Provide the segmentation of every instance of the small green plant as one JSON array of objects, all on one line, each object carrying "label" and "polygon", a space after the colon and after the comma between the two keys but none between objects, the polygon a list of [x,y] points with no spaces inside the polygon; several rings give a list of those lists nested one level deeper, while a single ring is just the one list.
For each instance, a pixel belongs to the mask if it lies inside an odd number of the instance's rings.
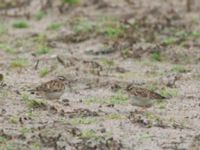
[{"label": "small green plant", "polygon": [[24,127],[19,130],[24,136],[26,133],[30,133],[31,131],[31,129],[29,128]]},{"label": "small green plant", "polygon": [[46,102],[44,100],[36,99],[29,99],[29,101],[27,101],[27,106],[31,109],[42,108],[46,108]]},{"label": "small green plant", "polygon": [[41,45],[45,45],[43,44],[46,43],[47,41],[47,36],[44,34],[39,34],[38,36],[34,37],[34,41]]},{"label": "small green plant", "polygon": [[21,97],[21,98],[23,101],[27,101],[31,98],[28,96],[31,96],[27,93],[23,93]]},{"label": "small green plant", "polygon": [[155,52],[151,54],[151,60],[154,61],[161,61],[161,56],[159,52]]},{"label": "small green plant", "polygon": [[94,130],[84,130],[83,132],[82,130],[81,136],[82,138],[87,139],[96,138],[97,136],[97,135]]},{"label": "small green plant", "polygon": [[35,18],[38,20],[40,20],[47,14],[43,11],[39,11],[35,14]]},{"label": "small green plant", "polygon": [[154,114],[155,113],[149,112],[148,111],[144,113],[145,117],[150,120],[155,120],[159,118],[159,117]]},{"label": "small green plant", "polygon": [[32,112],[34,111],[30,109],[29,109],[26,113],[27,117],[32,118],[38,116]]},{"label": "small green plant", "polygon": [[5,52],[9,54],[13,54],[15,52],[14,49],[9,46],[5,44],[0,44],[0,49],[4,50]]},{"label": "small green plant", "polygon": [[184,66],[180,65],[175,65],[171,70],[172,72],[183,73],[187,72],[187,70]]},{"label": "small green plant", "polygon": [[39,73],[40,77],[44,77],[48,75],[49,73],[49,69],[48,68],[44,68],[40,70]]},{"label": "small green plant", "polygon": [[49,53],[52,49],[49,47],[48,48],[48,43],[47,36],[44,34],[40,34],[34,38],[34,42],[36,42],[37,50],[37,54],[41,55]]},{"label": "small green plant", "polygon": [[85,33],[93,31],[93,30],[95,26],[96,25],[92,22],[86,19],[78,19],[73,28],[74,32],[79,33]]},{"label": "small green plant", "polygon": [[28,28],[29,26],[27,22],[23,20],[19,20],[13,23],[13,25],[14,28],[19,28],[20,29],[24,28]]},{"label": "small green plant", "polygon": [[162,42],[164,46],[167,46],[175,44],[177,41],[177,39],[172,37],[169,37],[167,38]]},{"label": "small green plant", "polygon": [[[6,143],[7,141],[7,140],[4,136],[0,136],[0,145],[2,145]],[[0,146],[0,148],[1,148],[1,147]]]},{"label": "small green plant", "polygon": [[[39,108],[46,108],[46,101],[45,101],[41,99],[31,99],[29,94],[27,93],[23,93],[21,97],[21,98],[27,105],[30,109]],[[29,112],[31,116],[32,114],[31,110],[30,112]]]},{"label": "small green plant", "polygon": [[0,88],[2,89],[0,89],[1,91],[0,97],[1,101],[5,100],[3,99],[11,94],[10,93],[8,90]]},{"label": "small green plant", "polygon": [[168,98],[173,97],[179,96],[178,95],[178,90],[175,88],[171,88],[165,87],[167,88],[162,89],[160,92],[161,95]]},{"label": "small green plant", "polygon": [[113,66],[115,65],[115,62],[112,60],[110,59],[102,59],[102,63],[105,65],[110,66],[108,67]]},{"label": "small green plant", "polygon": [[0,150],[13,150],[15,148],[14,144],[10,143],[5,143],[5,145],[3,144],[2,146],[0,143]]},{"label": "small green plant", "polygon": [[185,39],[189,37],[191,35],[187,32],[183,31],[177,31],[175,34],[175,36],[181,38],[181,39]]},{"label": "small green plant", "polygon": [[81,118],[75,118],[71,120],[71,122],[73,125],[77,125],[81,124],[86,125],[94,123],[97,121],[96,118],[92,117],[85,117]]},{"label": "small green plant", "polygon": [[123,24],[120,23],[117,18],[109,17],[105,17],[101,19],[99,24],[98,26],[98,30],[101,34],[102,33],[108,38],[114,39],[119,37],[123,35],[125,30],[124,31],[125,27],[124,28]]},{"label": "small green plant", "polygon": [[43,45],[38,49],[37,54],[41,55],[49,53],[51,50],[52,49],[47,46]]},{"label": "small green plant", "polygon": [[62,24],[58,23],[52,23],[48,25],[47,29],[50,30],[57,30],[61,28]]},{"label": "small green plant", "polygon": [[130,56],[130,49],[128,48],[124,48],[126,49],[122,49],[121,53],[123,57],[127,58],[128,57]]},{"label": "small green plant", "polygon": [[99,32],[104,34],[107,37],[113,39],[113,38],[117,38],[124,34],[124,29],[125,29],[123,25],[118,21],[118,19],[111,17],[106,17],[101,19],[99,24],[98,27]]},{"label": "small green plant", "polygon": [[127,102],[128,100],[128,95],[125,94],[121,92],[118,92],[118,93],[114,95],[107,99],[105,99],[105,103],[112,104],[123,104]]},{"label": "small green plant", "polygon": [[157,90],[159,85],[155,83],[153,84],[148,84],[147,87],[148,90],[153,91]]},{"label": "small green plant", "polygon": [[75,5],[80,3],[80,0],[63,0],[63,2],[71,5]]},{"label": "small green plant", "polygon": [[118,120],[125,119],[125,116],[119,114],[113,113],[108,115],[107,114],[106,119],[113,120]]},{"label": "small green plant", "polygon": [[200,31],[194,31],[190,33],[192,34],[190,35],[193,37],[197,37],[195,38],[200,37]]},{"label": "small green plant", "polygon": [[17,58],[11,62],[11,67],[14,68],[21,68],[26,67],[28,63],[27,59],[23,58]]},{"label": "small green plant", "polygon": [[32,145],[31,146],[30,145],[31,149],[37,150],[41,150],[42,148],[42,146],[40,142],[35,142],[30,144]]},{"label": "small green plant", "polygon": [[18,116],[13,116],[9,118],[9,122],[15,124],[17,124],[19,119],[18,120]]},{"label": "small green plant", "polygon": [[144,141],[146,139],[150,139],[154,136],[150,135],[151,134],[147,132],[145,133],[140,133],[137,135],[136,136],[139,140]]},{"label": "small green plant", "polygon": [[155,105],[160,109],[165,109],[166,107],[166,103],[164,102],[159,102]]},{"label": "small green plant", "polygon": [[107,68],[106,67],[107,71],[106,69],[107,73],[108,75],[109,73],[111,70],[111,69],[115,64],[115,62],[113,60],[109,59],[102,58],[104,59],[101,60],[104,66],[105,65]]},{"label": "small green plant", "polygon": [[106,27],[104,32],[107,37],[112,38],[116,38],[123,34],[124,32],[122,27],[117,27],[119,26],[115,27],[110,26]]}]

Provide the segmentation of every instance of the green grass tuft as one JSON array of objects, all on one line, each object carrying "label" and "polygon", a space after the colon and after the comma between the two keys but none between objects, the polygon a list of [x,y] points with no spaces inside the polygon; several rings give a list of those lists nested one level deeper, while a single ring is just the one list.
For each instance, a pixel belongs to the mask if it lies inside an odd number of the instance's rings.
[{"label": "green grass tuft", "polygon": [[82,130],[81,137],[85,139],[97,138],[97,135],[95,131],[93,130],[84,130],[83,132]]},{"label": "green grass tuft", "polygon": [[41,55],[49,53],[51,50],[52,49],[47,46],[42,46],[38,49],[37,54]]},{"label": "green grass tuft", "polygon": [[45,100],[39,99],[31,99],[29,94],[25,93],[23,93],[21,99],[25,102],[29,109],[42,108],[46,108],[47,107],[46,102]]},{"label": "green grass tuft", "polygon": [[27,93],[23,93],[21,97],[23,101],[27,101],[31,98],[29,98],[29,94]]},{"label": "green grass tuft", "polygon": [[105,58],[101,60],[103,64],[104,65],[108,66],[111,67],[109,66],[114,66],[115,64],[114,60],[109,59],[105,59]]},{"label": "green grass tuft", "polygon": [[14,28],[20,28],[18,29],[28,28],[29,26],[27,22],[23,20],[19,20],[13,23],[13,25]]},{"label": "green grass tuft", "polygon": [[80,3],[80,0],[63,0],[63,2],[71,5],[75,5]]},{"label": "green grass tuft", "polygon": [[1,150],[1,145],[7,144],[6,143],[8,139],[3,136],[0,136],[0,148]]},{"label": "green grass tuft", "polygon": [[107,27],[106,27],[104,32],[107,37],[112,38],[117,38],[124,33],[124,32],[123,28],[118,26],[116,27],[109,26]]},{"label": "green grass tuft", "polygon": [[49,69],[48,68],[44,68],[39,71],[39,75],[40,77],[44,77],[48,75],[49,73]]},{"label": "green grass tuft", "polygon": [[188,71],[184,66],[180,65],[175,65],[171,70],[172,72],[183,73],[187,72]]},{"label": "green grass tuft", "polygon": [[42,101],[44,100],[38,100],[40,99],[34,100],[32,99],[28,101],[27,106],[31,109],[42,108],[46,108],[46,102]]},{"label": "green grass tuft", "polygon": [[23,127],[19,130],[21,134],[22,133],[24,136],[26,133],[30,133],[31,131],[31,129],[29,128]]},{"label": "green grass tuft", "polygon": [[27,59],[23,58],[17,58],[11,62],[11,67],[14,68],[21,68],[26,67],[28,63]]},{"label": "green grass tuft", "polygon": [[193,31],[192,33],[191,31],[191,36],[196,38],[200,37],[200,31]]},{"label": "green grass tuft", "polygon": [[161,95],[168,98],[179,96],[177,95],[179,94],[177,89],[175,88],[171,88],[165,87],[167,88],[162,89],[160,92]]},{"label": "green grass tuft", "polygon": [[97,119],[93,117],[85,117],[81,118],[75,118],[71,120],[71,122],[73,125],[77,125],[81,124],[86,125],[94,123],[98,120]]},{"label": "green grass tuft", "polygon": [[123,49],[122,48],[121,53],[124,58],[128,58],[131,54],[130,53],[130,49],[128,48],[124,48],[126,49]]},{"label": "green grass tuft", "polygon": [[0,49],[1,49],[7,53],[9,54],[13,54],[15,52],[14,49],[9,46],[5,44],[0,44]]},{"label": "green grass tuft", "polygon": [[73,28],[74,32],[77,33],[85,33],[92,32],[95,27],[95,24],[92,22],[86,19],[78,19],[76,23],[75,21],[75,24]]},{"label": "green grass tuft", "polygon": [[49,46],[48,48],[48,40],[47,35],[43,34],[39,34],[38,36],[34,37],[34,39],[33,39],[36,45],[37,49],[36,53],[40,55],[46,54],[50,52],[52,50]]},{"label": "green grass tuft", "polygon": [[62,26],[62,24],[58,23],[52,23],[48,25],[47,30],[57,30],[61,28]]},{"label": "green grass tuft", "polygon": [[161,61],[161,56],[159,52],[155,52],[151,54],[151,60],[154,61]]},{"label": "green grass tuft", "polygon": [[40,20],[47,14],[43,11],[39,11],[35,14],[35,18],[38,20]]},{"label": "green grass tuft", "polygon": [[9,118],[9,122],[13,124],[17,124],[19,120],[19,117],[17,116],[13,116]]},{"label": "green grass tuft", "polygon": [[177,39],[172,37],[169,37],[167,38],[162,42],[164,46],[167,46],[175,44],[177,41]]},{"label": "green grass tuft", "polygon": [[106,119],[111,120],[119,120],[127,118],[126,117],[122,115],[114,113],[108,115],[107,114]]}]

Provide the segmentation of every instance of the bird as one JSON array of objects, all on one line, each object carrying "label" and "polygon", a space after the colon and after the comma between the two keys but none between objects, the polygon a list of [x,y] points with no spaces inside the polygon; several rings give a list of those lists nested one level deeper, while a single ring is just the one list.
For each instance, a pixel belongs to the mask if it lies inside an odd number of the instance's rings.
[{"label": "bird", "polygon": [[129,84],[126,88],[126,90],[129,94],[131,97],[131,102],[130,102],[132,105],[141,107],[146,108],[150,107],[157,101],[161,101],[167,98],[157,93],[147,89],[139,87],[134,86],[131,84]]},{"label": "bird", "polygon": [[59,99],[63,94],[65,90],[65,84],[66,78],[62,76],[59,76],[55,79],[51,80],[47,82],[45,82],[35,88],[36,89],[30,90],[30,91],[34,93],[35,92],[40,95],[45,97],[46,98],[50,100],[57,99]]}]

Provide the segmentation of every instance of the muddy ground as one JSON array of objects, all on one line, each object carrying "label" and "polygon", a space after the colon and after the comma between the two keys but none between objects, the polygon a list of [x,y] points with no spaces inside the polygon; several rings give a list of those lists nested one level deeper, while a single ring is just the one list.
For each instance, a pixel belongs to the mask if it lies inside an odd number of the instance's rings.
[{"label": "muddy ground", "polygon": [[[0,88],[0,150],[80,150],[117,150],[121,149],[130,150],[200,150],[200,144],[200,51],[200,22],[199,1],[192,5],[190,13],[186,11],[185,0],[170,0],[166,1],[156,0],[74,0],[63,2],[56,0],[0,0],[0,73],[4,75],[4,80]],[[129,84],[140,86],[154,91],[166,97],[166,101],[156,104],[152,107],[144,110],[130,104],[131,97],[124,88]],[[51,101],[32,94],[28,90],[42,83],[54,78],[59,75],[65,76],[69,82],[66,86],[66,90],[63,96],[58,100]]]}]

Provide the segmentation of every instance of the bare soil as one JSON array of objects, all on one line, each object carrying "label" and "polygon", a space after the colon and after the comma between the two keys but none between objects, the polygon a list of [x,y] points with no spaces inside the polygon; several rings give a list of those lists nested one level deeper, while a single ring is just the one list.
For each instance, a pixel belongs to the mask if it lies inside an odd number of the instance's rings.
[{"label": "bare soil", "polygon": [[[199,2],[192,3],[191,12],[187,12],[186,1],[176,0],[163,1],[159,0],[82,0],[77,4],[69,4],[56,0],[0,0],[0,73],[5,76],[0,88],[0,150],[91,150],[95,149],[106,150],[200,150],[200,64],[200,23]],[[165,102],[156,104],[150,108],[142,110],[130,104],[132,98],[125,89],[128,84],[140,86],[154,91],[168,98]],[[42,83],[54,78],[59,75],[65,76],[69,82],[66,86],[66,90],[63,96],[58,100],[53,101],[31,94],[29,90]]]}]

